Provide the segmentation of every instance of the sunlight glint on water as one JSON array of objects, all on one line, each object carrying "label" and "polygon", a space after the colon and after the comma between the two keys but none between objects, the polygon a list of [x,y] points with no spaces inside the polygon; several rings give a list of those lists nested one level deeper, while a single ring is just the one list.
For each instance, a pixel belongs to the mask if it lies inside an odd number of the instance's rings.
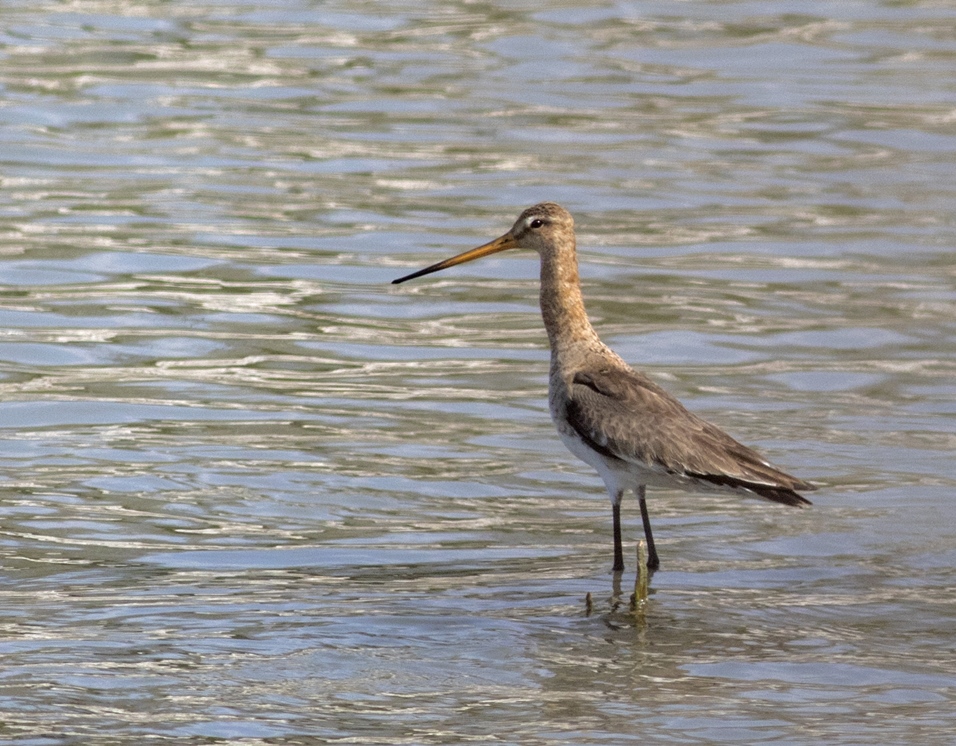
[{"label": "sunlight glint on water", "polygon": [[[938,4],[785,6],[781,3],[492,5],[461,3],[89,3],[12,3],[0,35],[0,432],[3,481],[0,594],[0,737],[26,744],[157,738],[263,742],[444,743],[495,738],[507,743],[949,743],[954,723],[954,394],[953,62],[952,13]],[[614,591],[629,592],[634,561],[616,589],[610,570],[610,511],[598,477],[564,451],[546,414],[547,348],[537,308],[537,258],[505,255],[395,289],[390,280],[501,234],[524,206],[554,199],[575,213],[587,306],[603,339],[689,405],[820,489],[806,512],[724,496],[654,492],[650,499],[663,567],[653,579],[644,627],[615,606]],[[627,541],[641,536],[636,505],[624,505]]]}]

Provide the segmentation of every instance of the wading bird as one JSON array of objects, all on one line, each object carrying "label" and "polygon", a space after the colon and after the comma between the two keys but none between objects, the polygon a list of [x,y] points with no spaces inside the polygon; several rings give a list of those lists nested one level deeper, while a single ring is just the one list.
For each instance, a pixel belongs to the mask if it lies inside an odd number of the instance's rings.
[{"label": "wading bird", "polygon": [[623,493],[629,489],[637,493],[648,549],[648,567],[655,570],[659,565],[645,498],[647,486],[678,488],[686,491],[717,490],[756,495],[785,505],[802,506],[811,503],[797,492],[814,490],[814,486],[785,473],[713,425],[687,410],[679,401],[639,371],[634,370],[600,340],[586,313],[580,287],[573,219],[569,212],[555,203],[545,202],[526,209],[508,232],[493,241],[393,281],[402,282],[509,249],[536,250],[541,260],[540,305],[551,348],[549,391],[550,412],[562,441],[573,454],[596,469],[606,485],[612,504],[614,554],[613,571],[623,571],[620,512]]}]

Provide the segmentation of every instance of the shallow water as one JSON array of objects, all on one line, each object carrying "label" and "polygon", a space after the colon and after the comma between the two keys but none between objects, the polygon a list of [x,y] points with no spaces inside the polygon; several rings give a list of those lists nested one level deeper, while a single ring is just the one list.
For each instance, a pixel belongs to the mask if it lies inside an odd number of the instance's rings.
[{"label": "shallow water", "polygon": [[[720,3],[506,3],[128,3],[81,1],[7,3],[0,38],[0,468],[3,472],[0,595],[0,738],[20,743],[182,741],[405,743],[951,743],[956,721],[956,596],[954,256],[956,12],[944,4]],[[625,612],[634,561],[617,588],[610,571],[610,512],[599,478],[563,451],[546,412],[547,347],[536,305],[536,258],[507,254],[393,288],[389,280],[501,234],[524,206],[548,198],[575,213],[588,308],[603,338],[695,409],[821,488],[803,512],[738,497],[655,492],[649,498],[662,560],[642,622]],[[624,505],[628,542],[641,535],[634,502]]]}]

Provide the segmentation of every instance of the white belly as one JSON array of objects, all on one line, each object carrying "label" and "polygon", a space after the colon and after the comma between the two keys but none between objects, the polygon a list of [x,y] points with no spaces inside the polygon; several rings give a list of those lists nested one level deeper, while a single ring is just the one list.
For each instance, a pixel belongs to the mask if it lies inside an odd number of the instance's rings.
[{"label": "white belly", "polygon": [[708,491],[706,486],[698,485],[696,480],[668,472],[643,464],[604,456],[587,445],[569,424],[555,422],[562,441],[571,453],[595,469],[604,482],[612,502],[616,502],[624,491],[637,490],[640,486],[698,490]]}]

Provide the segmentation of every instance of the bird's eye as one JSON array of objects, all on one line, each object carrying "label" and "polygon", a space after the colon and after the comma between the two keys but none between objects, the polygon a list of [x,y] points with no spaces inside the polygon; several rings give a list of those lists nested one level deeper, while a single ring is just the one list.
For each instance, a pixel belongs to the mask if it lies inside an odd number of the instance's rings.
[{"label": "bird's eye", "polygon": [[535,219],[528,225],[532,229],[536,229],[541,227],[544,225],[544,221],[541,219]]}]

